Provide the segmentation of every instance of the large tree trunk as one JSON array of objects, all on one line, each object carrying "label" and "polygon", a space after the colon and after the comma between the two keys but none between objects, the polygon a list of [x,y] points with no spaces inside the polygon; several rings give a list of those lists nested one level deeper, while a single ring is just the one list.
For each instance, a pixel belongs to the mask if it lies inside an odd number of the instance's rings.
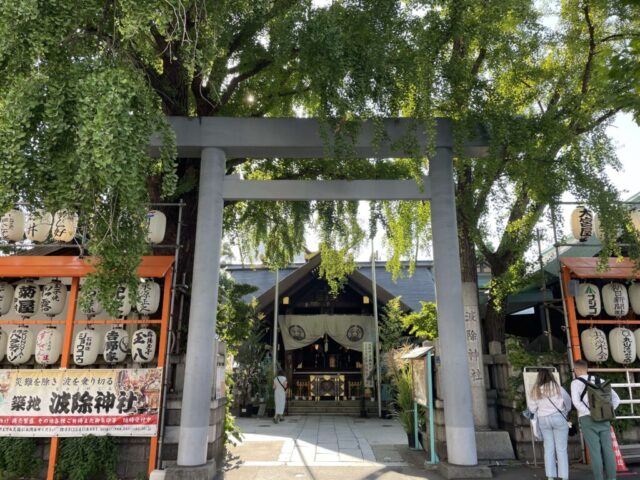
[{"label": "large tree trunk", "polygon": [[[484,329],[489,347],[490,353],[502,353],[502,345],[504,345],[505,337],[506,317],[504,301],[496,300],[493,290],[490,290],[485,319],[485,327]],[[491,270],[492,278],[497,279],[504,275],[508,269],[504,264],[496,262],[495,258],[491,265]]]}]

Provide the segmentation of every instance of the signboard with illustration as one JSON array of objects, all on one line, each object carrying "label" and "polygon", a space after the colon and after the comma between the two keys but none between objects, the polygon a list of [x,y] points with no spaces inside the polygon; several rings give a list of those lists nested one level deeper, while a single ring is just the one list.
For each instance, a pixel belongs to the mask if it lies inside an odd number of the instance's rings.
[{"label": "signboard with illustration", "polygon": [[138,436],[143,437],[156,436],[161,395],[162,368],[145,369],[98,369],[52,370],[31,369],[27,370],[0,370],[0,436],[36,437],[98,435]]}]

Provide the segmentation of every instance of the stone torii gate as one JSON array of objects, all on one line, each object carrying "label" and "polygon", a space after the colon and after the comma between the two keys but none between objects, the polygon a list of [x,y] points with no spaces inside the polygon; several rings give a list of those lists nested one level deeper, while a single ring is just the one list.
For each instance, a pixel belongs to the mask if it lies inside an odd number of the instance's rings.
[{"label": "stone torii gate", "polygon": [[[431,146],[435,146],[435,156],[430,159],[428,175],[420,186],[413,180],[306,181],[302,180],[251,181],[225,176],[226,158],[318,158],[326,156],[328,138],[322,136],[319,121],[312,119],[238,118],[209,117],[196,119],[171,116],[170,121],[176,133],[179,159],[201,157],[193,280],[177,463],[178,468],[203,466],[207,461],[208,422],[214,369],[212,341],[215,335],[221,244],[224,200],[291,200],[300,201],[323,200],[431,200],[436,292],[447,449],[449,463],[462,466],[477,466],[477,456],[466,341],[453,175],[453,140],[451,122],[445,119],[437,119]],[[385,158],[409,156],[394,146],[408,134],[414,135],[421,153],[425,154],[429,142],[422,127],[409,119],[388,119],[383,122],[387,140],[374,147],[375,128],[372,122],[364,122],[353,145],[354,154],[361,158]],[[464,146],[470,156],[480,157],[486,149],[486,140],[473,139]],[[156,154],[161,140],[152,138],[151,154]],[[207,478],[192,475],[188,478]]]}]

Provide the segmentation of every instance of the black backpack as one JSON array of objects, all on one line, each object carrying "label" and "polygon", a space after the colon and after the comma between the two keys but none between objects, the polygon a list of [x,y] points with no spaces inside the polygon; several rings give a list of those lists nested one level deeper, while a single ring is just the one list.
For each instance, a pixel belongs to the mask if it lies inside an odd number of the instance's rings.
[{"label": "black backpack", "polygon": [[580,398],[582,402],[586,404],[583,400],[586,394],[589,401],[590,416],[595,421],[610,421],[615,419],[615,414],[612,402],[612,391],[611,382],[594,376],[589,376],[587,380],[580,378],[576,378],[586,385]]}]

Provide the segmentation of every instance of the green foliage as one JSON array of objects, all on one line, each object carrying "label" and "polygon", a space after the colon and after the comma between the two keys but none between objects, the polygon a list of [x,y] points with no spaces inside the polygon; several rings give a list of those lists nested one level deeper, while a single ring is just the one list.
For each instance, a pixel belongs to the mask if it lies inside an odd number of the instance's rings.
[{"label": "green foliage", "polygon": [[421,310],[418,312],[412,312],[406,315],[402,318],[402,322],[411,335],[414,335],[420,339],[427,340],[432,340],[438,337],[437,322],[437,309],[435,303],[421,301]]},{"label": "green foliage", "polygon": [[[407,159],[355,160],[352,145],[362,119],[375,119],[374,146],[386,141],[377,120],[388,115],[418,119],[414,133],[434,133],[436,116],[454,119],[458,217],[463,235],[472,241],[489,265],[496,280],[490,287],[491,308],[499,308],[532,239],[532,232],[548,206],[568,191],[600,213],[608,233],[602,255],[618,254],[612,233],[629,222],[624,209],[613,206],[619,195],[602,172],[617,162],[605,128],[618,112],[638,113],[638,7],[633,1],[555,0],[548,4],[531,0],[426,0],[418,2],[344,0],[319,7],[310,0],[240,0],[212,5],[202,0],[96,2],[91,0],[39,2],[0,2],[0,163],[0,207],[7,208],[21,199],[33,206],[76,208],[89,228],[91,252],[101,258],[98,274],[91,280],[106,307],[112,312],[115,285],[132,281],[137,259],[144,250],[141,206],[148,200],[147,177],[163,176],[165,195],[175,191],[173,142],[163,114],[187,116],[315,116],[321,119],[330,159],[318,161],[276,159],[230,159],[228,168],[249,178],[298,179],[418,178],[426,172],[426,160],[416,155],[413,134],[401,140]],[[324,249],[322,273],[336,293],[351,264],[349,257],[367,238],[358,222],[357,206],[344,202],[278,203],[238,202],[226,207],[225,230],[250,258],[263,243],[266,263],[281,267],[303,249],[305,228],[316,227]],[[370,229],[384,228],[390,251],[389,268],[398,276],[400,260],[413,260],[429,239],[427,205],[372,204]],[[474,135],[478,122],[484,126],[491,140],[488,156],[479,161],[464,154],[463,141]],[[166,147],[160,159],[150,159],[146,149],[151,132],[160,130]],[[195,187],[194,177],[180,181],[181,193]],[[499,328],[488,332],[487,340],[502,340]],[[466,274],[472,277],[476,265],[468,265]],[[545,8],[557,14],[550,22]]]},{"label": "green foliage", "polygon": [[237,365],[234,369],[234,390],[240,398],[240,405],[246,405],[250,403],[250,399],[258,394],[264,387],[263,369],[262,365],[265,354],[265,346],[262,340],[265,334],[265,326],[260,323],[255,323],[247,336],[241,345],[239,345],[234,359]]},{"label": "green foliage", "polygon": [[116,468],[118,453],[117,445],[111,436],[89,436],[61,439],[56,470],[56,478],[68,480],[92,480],[102,478],[109,480],[117,480]]},{"label": "green foliage", "polygon": [[393,389],[393,403],[394,413],[405,431],[409,433],[413,432],[413,390],[412,373],[409,361],[402,358],[403,355],[409,351],[411,347],[406,346],[396,349],[387,351],[385,355],[385,363],[387,367],[387,373]]},{"label": "green foliage", "polygon": [[37,473],[42,464],[42,460],[37,457],[37,449],[36,440],[32,438],[4,437],[0,437],[0,478],[9,479],[29,477]]},{"label": "green foliage", "polygon": [[380,316],[379,331],[381,349],[383,353],[400,347],[405,341],[405,327],[403,321],[405,314],[401,307],[400,301],[400,297],[396,297],[389,301],[383,308]]},{"label": "green foliage", "polygon": [[245,302],[243,297],[256,291],[256,287],[249,285],[236,283],[227,271],[220,272],[218,304],[218,311],[216,327],[216,333],[221,341],[226,342],[228,352],[232,354],[236,352],[238,347],[251,333],[255,325],[260,319],[255,309],[255,302]]},{"label": "green foliage", "polygon": [[[224,432],[223,437],[224,444],[232,443],[242,437],[240,429],[235,422],[235,418],[232,413],[232,396],[227,393],[227,398],[225,406]],[[233,392],[234,382],[233,374],[227,372],[225,376],[225,384],[226,392]]]}]

